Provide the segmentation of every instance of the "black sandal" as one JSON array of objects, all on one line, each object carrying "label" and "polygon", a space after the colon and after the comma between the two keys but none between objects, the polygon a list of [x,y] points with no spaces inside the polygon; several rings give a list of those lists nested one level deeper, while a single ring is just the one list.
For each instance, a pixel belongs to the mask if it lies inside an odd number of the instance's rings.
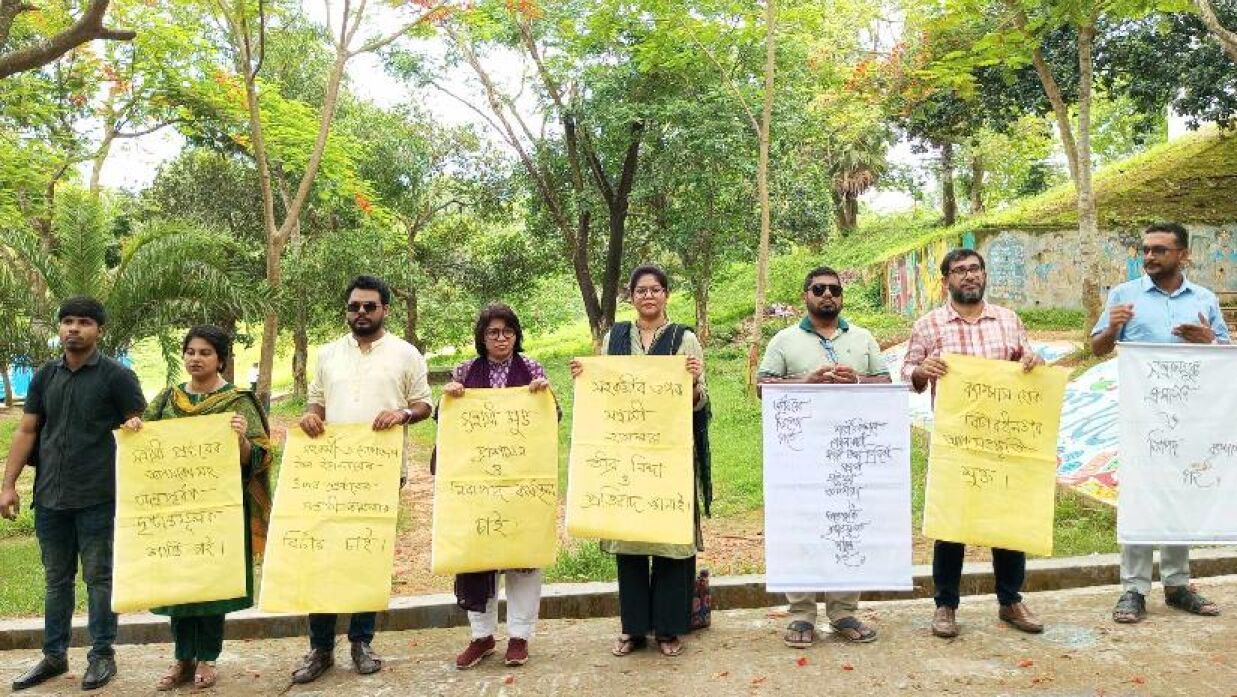
[{"label": "black sandal", "polygon": [[[842,638],[847,641],[853,643],[869,643],[875,641],[877,637],[876,631],[870,627],[864,624],[854,616],[849,616],[830,623],[831,629]],[[847,630],[853,631],[856,636],[852,636]]]},{"label": "black sandal", "polygon": [[1141,622],[1146,617],[1146,601],[1144,596],[1136,591],[1130,589],[1121,596],[1112,613],[1112,618],[1115,622],[1129,624]]},{"label": "black sandal", "polygon": [[[1219,608],[1213,603],[1197,592],[1191,584],[1186,586],[1171,586],[1165,587],[1165,601],[1167,605],[1193,614],[1205,616],[1214,616],[1219,615]],[[1210,612],[1206,611],[1209,606],[1215,611]]]}]

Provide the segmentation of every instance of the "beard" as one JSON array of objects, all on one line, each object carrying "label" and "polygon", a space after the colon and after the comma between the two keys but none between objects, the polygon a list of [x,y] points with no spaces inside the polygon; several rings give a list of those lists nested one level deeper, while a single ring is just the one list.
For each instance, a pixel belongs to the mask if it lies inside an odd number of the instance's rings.
[{"label": "beard", "polygon": [[977,290],[965,290],[958,288],[950,288],[949,292],[952,302],[960,304],[969,305],[978,303],[983,299],[985,286],[981,285]]},{"label": "beard", "polygon": [[368,326],[358,326],[359,318],[347,322],[354,336],[363,337],[371,336],[382,330],[385,319],[374,319],[366,318],[368,322]]},{"label": "beard", "polygon": [[839,316],[841,309],[840,307],[819,307],[809,306],[808,310],[810,314],[819,319],[826,320],[832,320]]}]

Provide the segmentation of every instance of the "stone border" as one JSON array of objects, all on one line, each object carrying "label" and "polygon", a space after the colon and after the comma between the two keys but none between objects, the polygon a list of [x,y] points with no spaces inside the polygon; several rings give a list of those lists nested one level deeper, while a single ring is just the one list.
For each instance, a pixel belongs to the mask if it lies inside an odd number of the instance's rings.
[{"label": "stone border", "polygon": [[[1119,582],[1120,554],[1096,555],[1028,560],[1025,592],[1058,590],[1089,586],[1113,585]],[[609,617],[618,615],[616,584],[609,582],[547,584],[543,589],[540,617],[544,619]],[[468,623],[452,594],[433,594],[393,598],[388,610],[378,617],[379,632],[454,627]],[[228,614],[226,638],[230,640],[307,636],[306,615],[275,615],[251,609]],[[712,577],[711,582],[714,609],[772,607],[786,603],[783,594],[766,592],[762,575]],[[146,613],[121,615],[117,644],[167,643],[170,639],[167,618]],[[1237,547],[1198,548],[1191,552],[1191,570],[1193,578],[1237,574]],[[0,621],[0,650],[40,649],[42,641],[42,618]],[[930,565],[914,566],[914,591],[864,592],[864,600],[894,600],[931,597],[933,590]],[[961,586],[962,595],[990,594],[994,582],[989,562],[971,562],[964,565]],[[77,647],[89,645],[85,617],[74,618],[71,645]]]}]

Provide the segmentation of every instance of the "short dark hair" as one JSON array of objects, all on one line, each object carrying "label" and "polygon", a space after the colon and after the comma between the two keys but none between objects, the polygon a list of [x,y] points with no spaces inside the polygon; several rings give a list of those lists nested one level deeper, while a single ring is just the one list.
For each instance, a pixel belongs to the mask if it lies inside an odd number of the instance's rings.
[{"label": "short dark hair", "polygon": [[1158,233],[1166,233],[1173,234],[1176,238],[1177,244],[1184,249],[1188,249],[1189,245],[1189,234],[1185,227],[1179,223],[1171,221],[1160,221],[1154,223],[1147,227],[1143,234]]},{"label": "short dark hair", "polygon": [[478,356],[486,359],[488,355],[485,345],[485,333],[491,321],[498,319],[502,320],[515,331],[515,339],[514,354],[523,352],[522,340],[523,336],[519,319],[515,312],[508,305],[501,303],[491,303],[480,311],[474,329],[474,338],[475,346]]},{"label": "short dark hair", "polygon": [[637,267],[631,272],[627,286],[627,290],[629,294],[634,293],[637,282],[645,275],[650,275],[654,276],[668,294],[670,287],[668,277],[664,270],[659,266],[651,264],[645,264]]},{"label": "short dark hair", "polygon": [[383,305],[390,305],[391,292],[389,287],[384,281],[377,277],[369,275],[359,275],[354,277],[344,292],[344,302],[346,303],[350,297],[352,292],[357,289],[377,291]]},{"label": "short dark hair", "polygon": [[189,329],[182,342],[182,354],[187,351],[190,341],[195,338],[200,338],[211,345],[219,359],[218,372],[223,373],[231,357],[232,339],[224,330],[214,325],[203,324],[194,326]]},{"label": "short dark hair", "polygon": [[106,324],[107,316],[104,306],[93,297],[81,295],[68,298],[60,305],[57,316],[57,321],[62,321],[67,317],[80,317],[92,319],[97,325],[102,326]]},{"label": "short dark hair", "polygon": [[840,285],[841,283],[841,277],[839,273],[831,267],[822,265],[815,268],[808,272],[804,279],[803,290],[805,292],[809,289],[812,279],[821,276],[832,276],[838,279]]},{"label": "short dark hair", "polygon": [[986,264],[982,255],[973,249],[969,248],[955,248],[948,252],[941,261],[940,268],[942,276],[949,275],[950,270],[954,263],[972,257],[978,259],[981,270],[986,268]]}]

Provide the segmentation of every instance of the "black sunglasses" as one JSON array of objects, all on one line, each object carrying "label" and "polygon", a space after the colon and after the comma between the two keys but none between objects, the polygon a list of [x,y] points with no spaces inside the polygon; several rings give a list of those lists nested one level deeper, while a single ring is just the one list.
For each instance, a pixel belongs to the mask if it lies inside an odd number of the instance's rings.
[{"label": "black sunglasses", "polygon": [[365,302],[350,302],[346,304],[346,310],[351,313],[355,313],[359,312],[363,309],[367,313],[373,313],[380,307],[380,303],[371,301],[367,301]]},{"label": "black sunglasses", "polygon": [[841,297],[843,293],[843,287],[839,284],[812,284],[808,289],[815,297],[822,297],[827,289],[833,297]]}]

